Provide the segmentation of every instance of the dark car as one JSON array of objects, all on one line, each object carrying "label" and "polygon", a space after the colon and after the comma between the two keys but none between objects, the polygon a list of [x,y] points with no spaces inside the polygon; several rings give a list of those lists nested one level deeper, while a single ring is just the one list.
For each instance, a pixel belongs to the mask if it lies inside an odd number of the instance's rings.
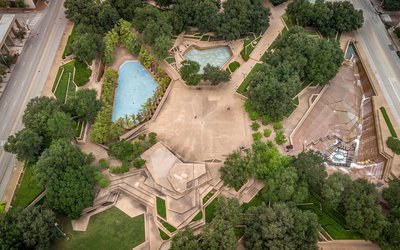
[{"label": "dark car", "polygon": [[400,51],[396,51],[396,53],[400,59]]}]

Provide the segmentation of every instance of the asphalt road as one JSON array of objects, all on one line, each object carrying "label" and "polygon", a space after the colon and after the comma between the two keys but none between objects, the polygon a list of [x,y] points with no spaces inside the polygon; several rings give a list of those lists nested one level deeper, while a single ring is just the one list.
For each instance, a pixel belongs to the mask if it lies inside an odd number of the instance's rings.
[{"label": "asphalt road", "polygon": [[58,47],[67,23],[64,13],[65,10],[63,6],[64,0],[59,0],[55,1],[50,1],[49,7],[43,11],[41,20],[34,26],[11,76],[8,84],[0,100],[0,200],[1,200],[15,164],[16,160],[15,156],[4,151],[3,146],[8,137],[22,128],[22,115],[25,109],[27,102],[34,97],[40,96],[45,83]]},{"label": "asphalt road", "polygon": [[368,58],[367,58],[377,79],[394,117],[398,125],[400,126],[400,58],[396,55],[396,51],[392,48],[391,49],[392,42],[379,16],[376,12],[369,0],[352,0],[352,2],[356,8],[363,10],[364,16],[364,24],[362,28],[358,30],[358,41],[359,45],[363,46]]}]

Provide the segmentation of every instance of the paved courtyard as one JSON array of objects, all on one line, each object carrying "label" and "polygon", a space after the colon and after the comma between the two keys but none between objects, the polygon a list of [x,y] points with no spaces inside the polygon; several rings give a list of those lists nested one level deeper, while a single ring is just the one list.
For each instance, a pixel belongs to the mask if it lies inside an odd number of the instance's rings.
[{"label": "paved courtyard", "polygon": [[178,154],[188,161],[202,161],[216,158],[222,160],[221,157],[228,154],[237,149],[242,145],[246,147],[250,146],[252,142],[250,124],[250,120],[243,108],[243,100],[231,92],[219,87],[203,87],[199,90],[185,86],[181,81],[177,81],[169,95],[160,113],[154,122],[149,125],[148,129],[157,133],[159,139],[165,142]]}]

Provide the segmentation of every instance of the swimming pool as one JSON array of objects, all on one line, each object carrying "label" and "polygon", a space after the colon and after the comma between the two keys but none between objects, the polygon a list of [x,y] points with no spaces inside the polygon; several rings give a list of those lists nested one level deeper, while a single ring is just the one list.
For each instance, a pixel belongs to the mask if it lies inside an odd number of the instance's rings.
[{"label": "swimming pool", "polygon": [[118,83],[115,95],[113,108],[112,121],[116,121],[117,119],[125,117],[125,114],[129,116],[133,114],[137,114],[141,110],[141,106],[146,102],[148,98],[152,97],[158,85],[156,81],[152,77],[141,64],[137,61],[126,61],[120,66],[119,70]]},{"label": "swimming pool", "polygon": [[200,72],[198,73],[203,73],[203,69],[208,63],[212,65],[213,66],[221,67],[229,60],[231,56],[231,52],[229,48],[227,46],[221,47],[220,47],[202,50],[193,47],[188,50],[184,55],[185,60],[190,60],[198,62],[200,65]]}]

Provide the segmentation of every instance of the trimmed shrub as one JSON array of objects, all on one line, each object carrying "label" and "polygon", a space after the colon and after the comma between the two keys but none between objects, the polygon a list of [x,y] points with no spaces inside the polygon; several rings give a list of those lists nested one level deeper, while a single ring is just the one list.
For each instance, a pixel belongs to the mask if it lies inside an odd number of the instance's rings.
[{"label": "trimmed shrub", "polygon": [[282,131],[278,131],[276,135],[275,140],[278,145],[280,145],[284,144],[287,140],[285,136]]},{"label": "trimmed shrub", "polygon": [[257,131],[258,130],[260,126],[259,123],[255,122],[254,121],[251,125],[251,127],[253,131]]},{"label": "trimmed shrub", "polygon": [[136,158],[133,162],[133,167],[137,168],[137,169],[141,168],[145,165],[146,161],[140,158]]},{"label": "trimmed shrub", "polygon": [[271,134],[271,130],[267,128],[265,130],[264,128],[263,134],[265,137],[269,137]]},{"label": "trimmed shrub", "polygon": [[263,135],[259,132],[255,132],[257,133],[253,133],[252,136],[254,141],[258,141],[261,140],[262,136]]},{"label": "trimmed shrub", "polygon": [[275,131],[280,130],[284,129],[283,128],[283,125],[279,122],[278,122],[274,124],[273,127]]},{"label": "trimmed shrub", "polygon": [[387,145],[395,154],[400,155],[400,142],[397,138],[391,137],[390,136],[387,140]]},{"label": "trimmed shrub", "polygon": [[99,162],[99,167],[102,169],[108,169],[109,167],[109,163],[108,161],[104,159],[100,159]]},{"label": "trimmed shrub", "polygon": [[228,65],[229,69],[232,73],[237,70],[240,66],[240,63],[236,61],[233,62]]}]

